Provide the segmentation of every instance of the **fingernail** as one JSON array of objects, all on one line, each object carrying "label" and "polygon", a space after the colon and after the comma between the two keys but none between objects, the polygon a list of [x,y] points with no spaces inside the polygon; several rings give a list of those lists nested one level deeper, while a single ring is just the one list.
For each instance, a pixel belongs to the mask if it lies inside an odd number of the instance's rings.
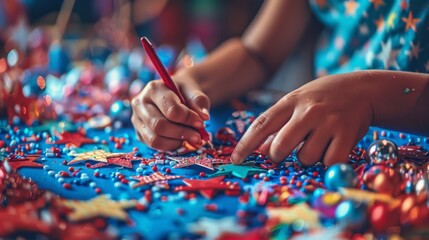
[{"label": "fingernail", "polygon": [[193,122],[195,123],[193,124],[195,128],[200,129],[204,127],[204,124],[202,122],[198,121],[195,121],[197,122]]},{"label": "fingernail", "polygon": [[210,117],[209,112],[207,108],[202,108],[201,110],[202,112],[206,117],[208,120]]},{"label": "fingernail", "polygon": [[190,141],[193,143],[199,144],[200,142],[200,138],[197,136],[191,136]]}]

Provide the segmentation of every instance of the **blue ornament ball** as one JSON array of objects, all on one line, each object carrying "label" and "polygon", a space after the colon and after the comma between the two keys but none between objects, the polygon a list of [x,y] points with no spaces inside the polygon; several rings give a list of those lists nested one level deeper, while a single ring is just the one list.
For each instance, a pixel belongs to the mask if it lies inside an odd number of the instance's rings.
[{"label": "blue ornament ball", "polygon": [[352,167],[346,164],[335,164],[328,168],[328,169],[325,174],[324,178],[324,182],[327,189],[334,191],[338,190],[340,188],[344,187],[348,188],[353,187],[356,185],[357,181],[357,176]]},{"label": "blue ornament ball", "polygon": [[335,217],[338,223],[345,225],[347,228],[352,229],[358,229],[362,227],[366,221],[367,219],[367,205],[362,202],[358,202],[350,200],[346,200],[339,204],[335,212]]}]

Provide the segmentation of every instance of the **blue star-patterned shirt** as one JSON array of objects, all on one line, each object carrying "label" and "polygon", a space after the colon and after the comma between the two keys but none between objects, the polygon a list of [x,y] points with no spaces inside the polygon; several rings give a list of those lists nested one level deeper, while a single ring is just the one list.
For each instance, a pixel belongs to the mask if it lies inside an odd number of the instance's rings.
[{"label": "blue star-patterned shirt", "polygon": [[313,11],[326,27],[319,41],[315,59],[315,72],[318,77],[328,74],[335,74],[368,69],[379,69],[407,71],[429,73],[429,0],[310,0],[310,4]]}]

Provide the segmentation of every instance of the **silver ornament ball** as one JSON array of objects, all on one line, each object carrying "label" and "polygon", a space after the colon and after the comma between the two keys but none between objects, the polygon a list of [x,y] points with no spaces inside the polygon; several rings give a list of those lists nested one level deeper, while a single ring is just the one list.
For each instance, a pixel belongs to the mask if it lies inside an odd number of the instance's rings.
[{"label": "silver ornament ball", "polygon": [[370,145],[367,152],[371,162],[371,164],[396,164],[398,160],[398,149],[397,145],[393,142],[389,140],[385,139],[383,139],[374,142]]}]

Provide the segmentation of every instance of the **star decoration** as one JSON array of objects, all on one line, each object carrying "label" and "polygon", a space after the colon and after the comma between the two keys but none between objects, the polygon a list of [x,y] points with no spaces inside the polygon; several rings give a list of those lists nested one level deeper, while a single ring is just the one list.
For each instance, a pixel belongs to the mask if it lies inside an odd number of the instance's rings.
[{"label": "star decoration", "polygon": [[258,168],[254,167],[252,162],[252,165],[239,165],[229,164],[221,166],[219,171],[213,174],[209,175],[211,177],[215,177],[219,176],[228,175],[230,174],[236,177],[241,178],[246,178],[249,174],[253,174],[258,173],[265,172],[267,171],[260,168]]},{"label": "star decoration", "polygon": [[7,236],[12,234],[26,231],[31,232],[35,232],[43,234],[49,234],[51,231],[51,226],[44,222],[39,219],[38,210],[44,204],[44,200],[40,197],[38,200],[31,202],[25,202],[18,205],[11,205],[5,208],[4,209],[0,208],[0,236]]},{"label": "star decoration", "polygon": [[180,178],[182,178],[181,176],[173,175],[163,175],[163,174],[159,172],[156,172],[151,175],[147,176],[136,176],[130,177],[137,180],[139,181],[139,182],[133,185],[132,188],[136,188],[141,186],[154,183],[168,180],[172,180]]},{"label": "star decoration", "polygon": [[308,228],[313,229],[320,228],[319,217],[319,213],[309,207],[307,203],[299,203],[301,204],[296,204],[290,207],[267,208],[267,212],[270,219],[277,219],[281,223],[287,224],[291,224],[297,220],[303,220]]},{"label": "star decoration", "polygon": [[346,10],[346,15],[355,15],[356,13],[356,11],[360,4],[354,0],[349,0],[345,2],[344,3]]},{"label": "star decoration", "polygon": [[170,160],[176,161],[178,163],[173,167],[175,168],[179,168],[188,167],[193,165],[197,165],[214,171],[213,164],[220,163],[225,163],[225,159],[215,159],[207,157],[207,154],[202,154],[200,155],[188,157],[166,157]]},{"label": "star decoration", "polygon": [[16,170],[21,168],[23,167],[42,168],[43,166],[43,164],[41,164],[34,161],[40,158],[40,155],[28,155],[24,157],[10,158],[5,158],[5,159],[11,167],[11,168]]},{"label": "star decoration", "polygon": [[56,136],[60,138],[60,140],[55,141],[55,144],[70,144],[74,146],[75,147],[79,147],[84,144],[90,144],[95,142],[94,140],[86,137],[83,133],[79,132],[66,132],[62,133],[56,133]]},{"label": "star decoration", "polygon": [[387,24],[389,29],[392,28],[392,30],[395,26],[395,21],[397,16],[396,13],[392,12],[391,12],[388,17],[387,20]]},{"label": "star decoration", "polygon": [[218,177],[207,180],[187,179],[183,180],[183,182],[188,186],[180,186],[175,188],[175,191],[199,191],[205,198],[209,199],[213,199],[217,192],[221,190],[237,191],[241,190],[240,189],[239,185],[231,184],[226,184],[224,181],[225,176],[222,176]]},{"label": "star decoration", "polygon": [[245,231],[245,227],[241,225],[236,223],[235,217],[228,217],[217,219],[202,217],[197,222],[189,224],[188,227],[189,231],[198,234],[204,234],[206,239],[218,239],[222,234],[227,233],[242,233]]},{"label": "star decoration", "polygon": [[399,67],[398,63],[396,59],[399,54],[400,50],[392,50],[392,42],[390,38],[389,38],[387,42],[388,43],[381,43],[382,45],[382,51],[377,55],[378,59],[382,61],[385,69],[388,69],[392,67],[396,69],[399,69]]},{"label": "star decoration", "polygon": [[408,8],[408,4],[407,0],[402,0],[401,4],[401,8],[402,10],[406,10]]},{"label": "star decoration", "polygon": [[114,157],[123,155],[125,153],[108,153],[103,150],[93,150],[95,151],[90,151],[78,154],[76,154],[75,158],[68,162],[68,165],[76,163],[83,161],[91,160],[94,161],[103,162],[107,163],[108,162],[107,158],[110,157]]},{"label": "star decoration", "polygon": [[64,206],[73,210],[66,216],[71,221],[78,221],[91,219],[97,217],[101,217],[112,218],[126,221],[128,218],[128,214],[123,209],[134,208],[137,204],[137,200],[128,200],[116,201],[109,199],[105,194],[87,201],[67,200],[62,200],[61,203]]},{"label": "star decoration", "polygon": [[326,7],[326,0],[314,0],[315,4],[319,7],[322,8]]},{"label": "star decoration", "polygon": [[385,22],[384,17],[381,15],[378,20],[375,20],[375,23],[377,27],[377,31],[381,32],[384,28]]},{"label": "star decoration", "polygon": [[141,161],[145,158],[135,157],[134,154],[135,156],[135,152],[131,152],[131,153],[120,155],[119,156],[107,157],[107,162],[101,162],[93,165],[89,168],[98,168],[107,166],[112,165],[114,165],[127,168],[133,168],[132,163],[132,161]]},{"label": "star decoration", "polygon": [[8,102],[7,107],[7,114],[9,123],[12,123],[15,116],[18,116],[27,126],[32,125],[33,122],[38,119],[39,115],[39,111],[37,102],[37,98],[29,98],[25,97],[23,93],[21,84],[19,83],[15,88],[14,92],[9,95],[5,93],[5,102]]},{"label": "star decoration", "polygon": [[409,17],[405,18],[403,16],[402,21],[405,22],[406,25],[405,28],[407,32],[410,28],[413,29],[416,33],[416,24],[421,20],[418,18],[413,18],[412,11],[410,11],[408,16]]},{"label": "star decoration", "polygon": [[411,41],[411,50],[412,51],[408,52],[409,56],[410,60],[409,58],[410,61],[414,58],[418,59],[419,57],[420,52],[422,51],[420,47],[420,42],[418,42],[415,46]]},{"label": "star decoration", "polygon": [[377,11],[378,9],[381,5],[385,5],[384,1],[382,0],[370,0],[370,1],[374,6],[374,7]]}]

